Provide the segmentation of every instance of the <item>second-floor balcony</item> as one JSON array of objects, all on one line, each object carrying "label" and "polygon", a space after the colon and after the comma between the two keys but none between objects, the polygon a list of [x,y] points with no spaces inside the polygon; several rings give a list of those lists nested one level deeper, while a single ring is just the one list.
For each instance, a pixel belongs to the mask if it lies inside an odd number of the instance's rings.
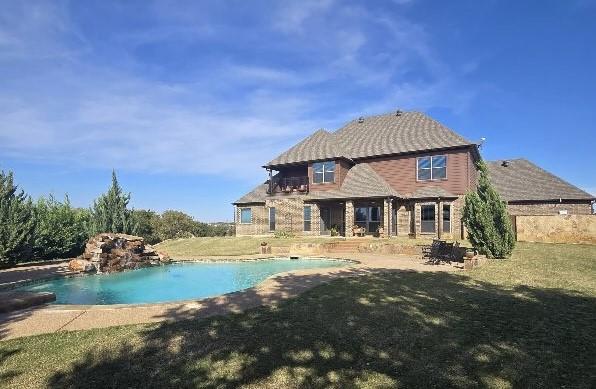
[{"label": "second-floor balcony", "polygon": [[288,194],[293,193],[301,193],[306,194],[309,190],[309,180],[308,176],[293,176],[289,177],[283,177],[273,180],[272,191],[268,190],[268,194],[284,193]]}]

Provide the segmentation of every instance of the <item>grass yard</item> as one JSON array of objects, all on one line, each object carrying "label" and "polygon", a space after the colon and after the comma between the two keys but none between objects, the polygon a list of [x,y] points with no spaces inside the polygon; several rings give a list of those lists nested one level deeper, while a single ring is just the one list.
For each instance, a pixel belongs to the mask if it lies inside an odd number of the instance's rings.
[{"label": "grass yard", "polygon": [[294,243],[319,243],[332,242],[343,238],[309,237],[277,238],[273,237],[247,237],[210,237],[167,240],[157,245],[157,248],[166,252],[173,258],[186,258],[200,256],[230,256],[258,254],[259,252],[260,243],[264,241],[279,247],[287,247]]},{"label": "grass yard", "polygon": [[[264,237],[210,237],[167,240],[155,246],[160,250],[167,252],[172,258],[190,258],[200,256],[232,256],[258,254],[260,243],[264,241],[273,246],[280,247],[288,247],[294,243],[327,243],[346,239],[341,237],[336,238],[328,237],[298,237],[286,238]],[[395,237],[388,240],[376,240],[380,242],[402,242],[408,244],[429,244],[433,239],[420,239],[414,240],[402,237],[397,238]],[[362,242],[370,240],[366,238],[362,238]]]},{"label": "grass yard", "polygon": [[275,308],[263,307],[239,314],[213,318],[45,335],[0,342],[0,385],[5,387],[100,388],[120,387],[161,388],[229,388],[238,387],[255,388],[334,387],[341,388],[448,387],[591,388],[596,382],[596,246],[519,244],[512,259],[493,263],[467,273],[393,272],[335,281],[315,288]]}]

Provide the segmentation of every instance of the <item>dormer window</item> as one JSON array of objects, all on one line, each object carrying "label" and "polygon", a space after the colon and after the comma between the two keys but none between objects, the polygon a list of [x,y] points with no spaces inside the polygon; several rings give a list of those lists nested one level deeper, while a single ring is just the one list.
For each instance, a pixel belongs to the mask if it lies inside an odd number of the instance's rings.
[{"label": "dormer window", "polygon": [[319,162],[313,163],[313,183],[333,183],[334,181],[335,165],[335,161],[328,161],[324,162]]},{"label": "dormer window", "polygon": [[440,155],[436,156],[432,156],[422,157],[417,158],[417,181],[441,180],[447,178],[446,165],[447,161],[447,157],[444,155]]}]

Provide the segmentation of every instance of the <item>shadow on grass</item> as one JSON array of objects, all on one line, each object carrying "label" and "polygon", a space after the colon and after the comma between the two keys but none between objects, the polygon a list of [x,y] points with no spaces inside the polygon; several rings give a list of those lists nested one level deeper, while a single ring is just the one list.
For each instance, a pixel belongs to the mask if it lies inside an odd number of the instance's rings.
[{"label": "shadow on grass", "polygon": [[[68,370],[54,374],[47,385],[56,388],[125,387],[212,387],[231,388],[241,386],[278,387],[467,387],[504,386],[525,387],[591,387],[595,381],[596,299],[551,289],[521,288],[506,290],[491,284],[474,282],[464,275],[411,271],[373,273],[356,278],[343,279],[309,290],[298,297],[273,306],[255,308],[241,314],[195,319],[193,311],[176,309],[167,314],[173,320],[142,329],[137,338],[117,349],[101,348],[87,354]],[[287,282],[296,282],[296,277],[288,276]]]}]

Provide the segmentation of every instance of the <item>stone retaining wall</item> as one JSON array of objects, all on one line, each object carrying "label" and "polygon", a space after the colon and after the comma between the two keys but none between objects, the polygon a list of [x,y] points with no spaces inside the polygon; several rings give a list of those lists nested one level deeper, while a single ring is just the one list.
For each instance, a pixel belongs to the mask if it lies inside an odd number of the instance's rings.
[{"label": "stone retaining wall", "polygon": [[596,215],[554,215],[550,216],[516,216],[517,241],[555,243],[577,243],[596,244]]}]

